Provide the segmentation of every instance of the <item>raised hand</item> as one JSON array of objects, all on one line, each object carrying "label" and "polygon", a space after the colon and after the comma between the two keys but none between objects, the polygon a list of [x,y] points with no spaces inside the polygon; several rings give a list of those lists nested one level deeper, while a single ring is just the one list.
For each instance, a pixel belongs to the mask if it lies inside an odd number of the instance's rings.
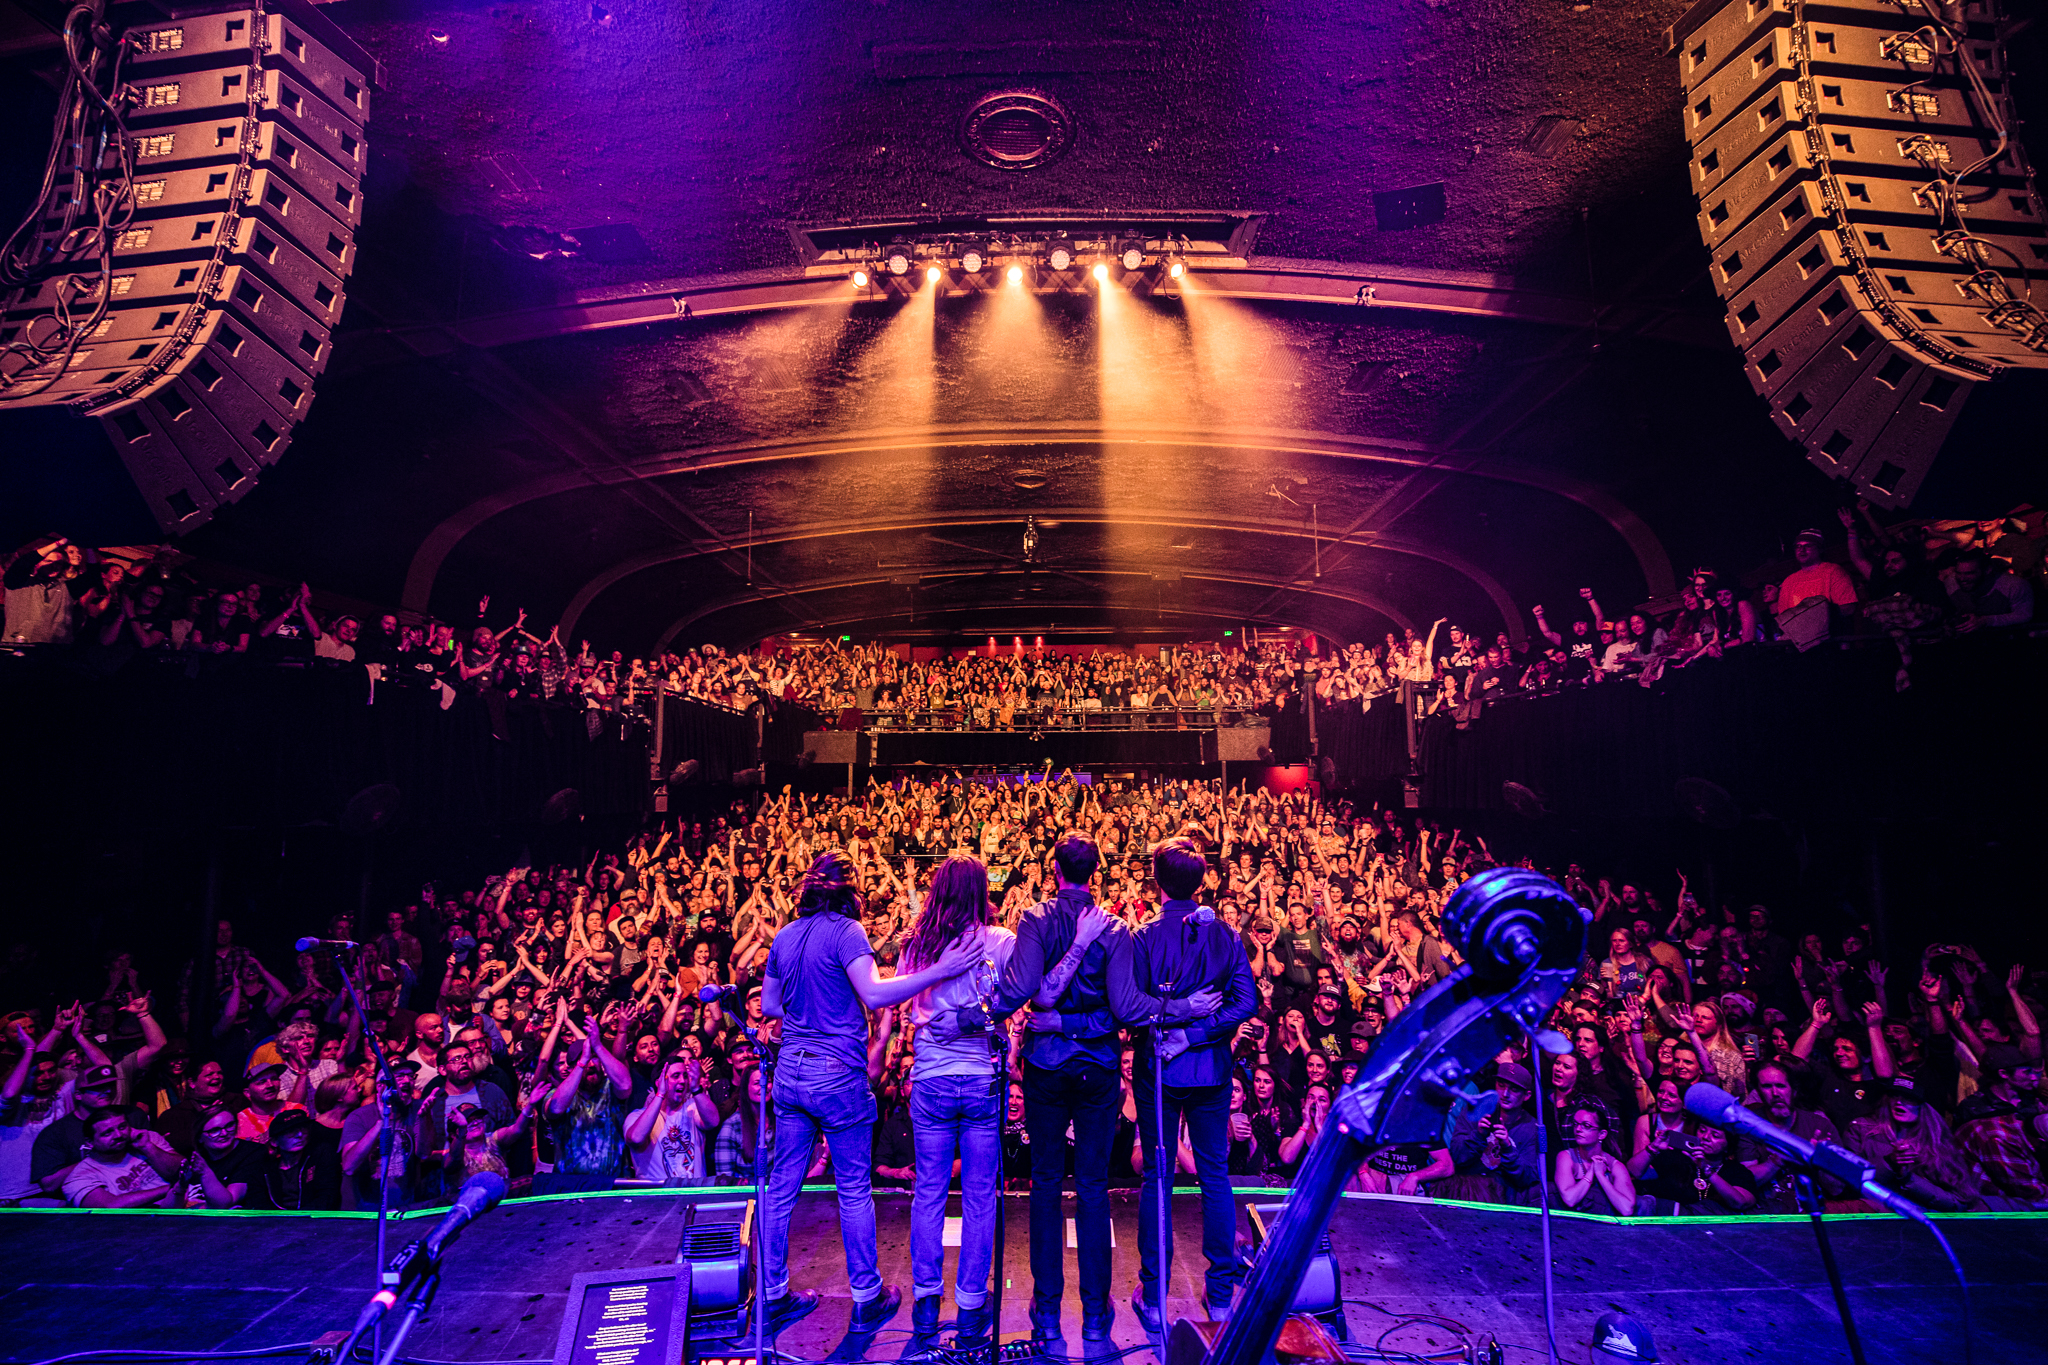
[{"label": "raised hand", "polygon": [[1832,1009],[1826,997],[1818,997],[1812,1002],[1811,1011],[1812,1024],[1816,1027],[1824,1027],[1832,1020]]},{"label": "raised hand", "polygon": [[133,1014],[138,1017],[151,1012],[152,1005],[151,994],[146,991],[132,998],[122,1007],[124,1011]]},{"label": "raised hand", "polygon": [[1884,1014],[1883,1007],[1874,1001],[1864,1003],[1861,1007],[1861,1011],[1866,1027],[1873,1028],[1877,1027],[1881,1024]]}]

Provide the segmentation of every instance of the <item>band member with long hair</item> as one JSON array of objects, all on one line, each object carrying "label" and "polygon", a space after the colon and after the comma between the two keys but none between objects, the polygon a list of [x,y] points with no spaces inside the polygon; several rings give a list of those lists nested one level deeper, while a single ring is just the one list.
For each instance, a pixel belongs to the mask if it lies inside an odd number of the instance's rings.
[{"label": "band member with long hair", "polygon": [[901,1290],[883,1284],[878,1269],[871,1163],[876,1104],[867,1076],[867,1009],[879,1009],[905,1001],[927,987],[951,979],[984,960],[980,942],[954,943],[921,970],[883,978],[858,919],[862,905],[855,866],[845,854],[833,850],[817,857],[802,882],[797,921],[776,934],[765,973],[761,1007],[767,1017],[782,1020],[781,1043],[773,1081],[775,1148],[762,1206],[768,1328],[775,1334],[817,1308],[816,1292],[789,1288],[788,1225],[819,1133],[828,1145],[837,1192],[849,1287],[854,1303],[850,1333],[874,1333],[900,1308]]},{"label": "band member with long hair", "polygon": [[985,1346],[992,1324],[988,1295],[1002,1152],[1001,1119],[1007,1091],[1007,1047],[1004,1032],[995,1029],[943,1038],[924,1027],[945,1011],[986,1012],[1016,939],[1008,930],[993,925],[986,868],[978,857],[955,855],[939,864],[902,950],[901,965],[908,972],[934,962],[955,945],[975,948],[981,960],[964,973],[924,989],[910,1000],[911,1020],[921,1029],[911,1073],[910,1109],[916,1167],[910,1231],[914,1336],[936,1335],[943,1287],[943,1232],[948,1189],[956,1157],[960,1164],[962,1223],[955,1287],[957,1347]]}]

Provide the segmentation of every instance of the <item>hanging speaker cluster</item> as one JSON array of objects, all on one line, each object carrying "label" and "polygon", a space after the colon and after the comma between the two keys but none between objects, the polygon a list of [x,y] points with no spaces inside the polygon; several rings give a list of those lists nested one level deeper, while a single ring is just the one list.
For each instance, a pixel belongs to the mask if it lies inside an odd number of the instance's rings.
[{"label": "hanging speaker cluster", "polygon": [[1748,376],[1781,430],[1801,443],[1812,463],[1887,507],[1910,502],[1973,385],[2015,367],[2048,367],[2048,321],[2028,292],[2028,278],[2048,268],[2048,238],[2040,199],[2015,137],[1991,3],[1981,0],[1952,5],[1839,0],[1824,7],[1797,0],[1728,0],[1696,5],[1667,35],[1681,65],[1693,184],[1713,278]]},{"label": "hanging speaker cluster", "polygon": [[47,203],[38,279],[5,301],[0,340],[49,335],[54,320],[99,315],[64,352],[0,375],[0,395],[29,394],[10,406],[61,404],[101,421],[164,531],[186,532],[245,494],[286,449],[328,361],[361,220],[369,102],[378,80],[374,61],[304,0],[260,0],[255,4],[174,12],[179,17],[133,24],[118,38],[123,135],[99,153],[74,147],[59,156],[60,183],[83,185],[123,205],[110,235],[111,268],[103,271],[101,249],[56,202]]}]

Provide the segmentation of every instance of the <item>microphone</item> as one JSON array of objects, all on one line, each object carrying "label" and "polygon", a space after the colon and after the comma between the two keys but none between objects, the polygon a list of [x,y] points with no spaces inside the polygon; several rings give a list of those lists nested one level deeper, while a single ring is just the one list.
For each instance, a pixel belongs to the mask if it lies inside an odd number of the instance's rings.
[{"label": "microphone", "polygon": [[1198,926],[1214,923],[1217,917],[1213,908],[1205,905],[1199,905],[1186,916],[1187,940],[1192,945],[1198,932]]},{"label": "microphone", "polygon": [[728,1000],[737,994],[739,988],[735,985],[711,983],[700,987],[696,996],[703,1003],[721,1003]]},{"label": "microphone", "polygon": [[1744,1107],[1737,1098],[1715,1085],[1697,1081],[1686,1092],[1684,1106],[1689,1113],[1718,1127],[1746,1135],[1790,1161],[1810,1167],[1840,1180],[1856,1192],[1901,1216],[1925,1223],[1925,1212],[1908,1199],[1876,1181],[1874,1166],[1857,1154],[1830,1142],[1811,1142]]},{"label": "microphone", "polygon": [[399,1251],[381,1273],[382,1285],[362,1310],[337,1360],[346,1360],[357,1342],[423,1280],[439,1269],[440,1259],[462,1228],[503,1199],[509,1190],[506,1180],[492,1171],[481,1171],[466,1180],[450,1210],[428,1236],[409,1243]]},{"label": "microphone", "polygon": [[465,1226],[483,1213],[496,1206],[508,1194],[508,1184],[502,1176],[490,1171],[478,1171],[465,1181],[452,1207],[424,1241],[424,1250],[428,1261],[438,1262],[449,1244]]},{"label": "microphone", "polygon": [[306,952],[319,947],[354,949],[362,946],[354,941],[313,937],[302,937],[296,941],[295,951]]}]

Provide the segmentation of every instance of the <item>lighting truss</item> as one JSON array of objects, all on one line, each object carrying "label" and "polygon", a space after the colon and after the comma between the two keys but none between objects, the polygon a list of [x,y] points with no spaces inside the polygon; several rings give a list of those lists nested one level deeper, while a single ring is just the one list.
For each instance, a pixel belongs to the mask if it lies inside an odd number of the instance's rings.
[{"label": "lighting truss", "polygon": [[902,294],[928,281],[950,293],[980,292],[1005,287],[1024,287],[1039,293],[1078,293],[1113,282],[1140,294],[1175,290],[1191,270],[1246,268],[1264,214],[1255,212],[1154,214],[1092,217],[1057,212],[1033,215],[799,226],[791,230],[807,276],[841,278],[868,295]]}]

